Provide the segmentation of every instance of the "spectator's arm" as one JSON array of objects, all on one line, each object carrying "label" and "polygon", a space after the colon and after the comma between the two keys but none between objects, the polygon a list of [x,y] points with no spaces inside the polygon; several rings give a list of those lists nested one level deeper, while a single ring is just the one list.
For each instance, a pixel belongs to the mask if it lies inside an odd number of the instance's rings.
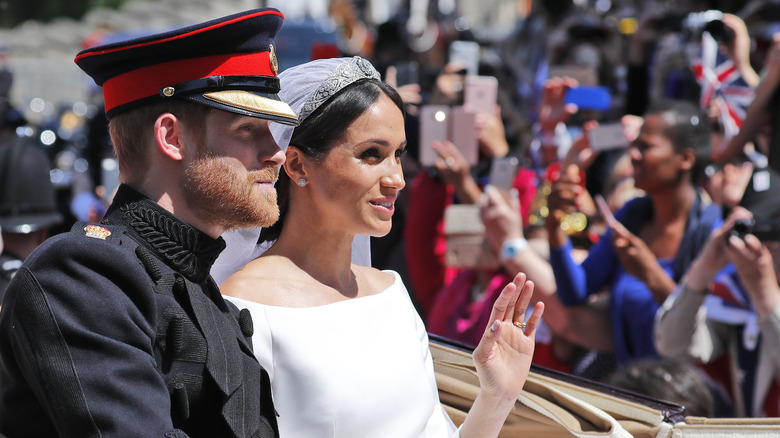
[{"label": "spectator's arm", "polygon": [[743,149],[745,144],[753,140],[762,127],[770,121],[769,104],[775,96],[780,79],[780,33],[775,35],[773,44],[769,52],[763,76],[755,89],[755,98],[748,107],[745,118],[739,132],[723,147],[714,147],[712,153],[712,159],[717,162],[725,162],[738,155]]}]

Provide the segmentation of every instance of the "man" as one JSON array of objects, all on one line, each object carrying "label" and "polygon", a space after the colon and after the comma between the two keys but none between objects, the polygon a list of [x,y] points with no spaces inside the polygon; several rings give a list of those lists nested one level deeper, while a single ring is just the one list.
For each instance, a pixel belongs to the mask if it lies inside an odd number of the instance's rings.
[{"label": "man", "polygon": [[0,302],[9,283],[26,258],[49,236],[50,228],[61,223],[63,219],[62,215],[57,211],[54,188],[50,179],[51,168],[48,157],[32,143],[15,135],[8,140],[0,143],[0,223],[4,245],[0,245]]},{"label": "man", "polygon": [[69,232],[48,240],[28,258],[9,286],[0,317],[0,433],[10,436],[278,437],[278,431],[268,377],[250,352],[252,321],[222,298],[208,271],[225,244],[219,235],[230,228],[268,226],[279,217],[273,184],[285,157],[268,130],[269,121],[297,124],[296,114],[276,97],[279,87],[273,39],[284,18],[277,10],[259,8],[175,31],[85,50],[76,57],[76,63],[103,87],[110,132],[120,168],[120,186],[101,224],[78,223]]}]

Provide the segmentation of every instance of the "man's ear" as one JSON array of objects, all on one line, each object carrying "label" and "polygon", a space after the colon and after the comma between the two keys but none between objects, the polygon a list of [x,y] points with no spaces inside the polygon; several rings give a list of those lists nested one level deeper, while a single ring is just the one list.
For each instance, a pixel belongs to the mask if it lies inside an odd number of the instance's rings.
[{"label": "man's ear", "polygon": [[163,113],[156,119],[154,127],[154,136],[157,146],[162,153],[176,161],[181,161],[183,158],[182,150],[184,146],[183,131],[183,126],[176,116],[170,113]]},{"label": "man's ear", "polygon": [[286,151],[286,160],[283,166],[290,179],[297,182],[300,178],[308,179],[306,164],[308,160],[300,149],[292,145],[289,145]]}]

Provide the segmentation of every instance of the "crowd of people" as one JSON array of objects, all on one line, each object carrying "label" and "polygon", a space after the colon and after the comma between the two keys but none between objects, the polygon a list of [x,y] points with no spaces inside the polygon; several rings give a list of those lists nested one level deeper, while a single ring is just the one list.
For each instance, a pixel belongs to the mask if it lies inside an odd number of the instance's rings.
[{"label": "crowd of people", "polygon": [[[151,436],[366,436],[496,436],[533,363],[683,404],[691,415],[714,417],[780,417],[780,172],[773,122],[780,74],[780,9],[771,1],[712,1],[674,7],[627,3],[527,1],[513,32],[500,39],[484,39],[432,4],[425,18],[437,37],[423,46],[411,28],[412,1],[385,23],[373,27],[351,1],[332,1],[330,15],[343,28],[335,55],[313,42],[311,61],[280,69],[275,41],[285,11],[259,9],[160,34],[84,49],[75,61],[103,90],[108,128],[120,175],[115,193],[92,192],[83,219],[57,205],[42,151],[14,131],[20,124],[6,104],[0,134],[1,249],[0,372],[0,396],[0,433],[79,435],[135,430]],[[470,346],[482,387],[464,424],[455,426],[439,403],[428,344],[429,332]]]},{"label": "crowd of people", "polygon": [[[573,7],[548,10],[541,3],[518,28],[517,35],[526,35],[537,20],[547,26],[546,38],[483,45],[479,74],[495,76],[501,85],[496,112],[479,112],[476,132],[480,154],[477,164],[469,163],[455,141],[432,144],[438,158],[431,166],[408,166],[409,194],[402,219],[404,256],[397,266],[408,274],[410,290],[431,332],[474,345],[501,285],[517,271],[525,272],[535,284],[536,298],[545,303],[545,316],[537,336],[535,363],[603,381],[627,382],[617,376],[636,366],[657,367],[667,376],[696,376],[703,390],[677,391],[673,383],[659,394],[646,382],[646,393],[701,407],[697,413],[709,416],[777,416],[778,349],[773,343],[777,320],[777,278],[772,250],[778,237],[775,222],[780,216],[780,198],[772,195],[777,179],[771,124],[780,40],[770,31],[777,20],[773,3],[753,2],[733,8],[714,1],[694,7],[653,11],[648,6],[627,33],[621,26],[628,24]],[[441,67],[417,100],[408,100],[406,105],[464,105],[467,83],[450,63]],[[464,241],[452,233],[450,212],[463,211],[464,204],[479,210],[483,238],[470,248],[485,264],[457,258]],[[502,190],[492,184],[494,166],[500,157],[515,156],[521,164],[513,185]],[[592,101],[573,101],[574,90],[595,86],[607,91],[612,103],[592,109]],[[526,56],[528,45],[547,54],[529,65],[512,65],[520,56],[507,56],[507,46]],[[602,148],[603,132],[616,124],[623,133],[622,146]],[[757,222],[767,233],[733,232],[735,221],[740,225]],[[513,120],[520,114],[526,125],[518,128]],[[597,207],[597,197],[604,197],[604,208]],[[533,75],[518,71],[533,66]],[[642,384],[630,388],[642,393]]]}]

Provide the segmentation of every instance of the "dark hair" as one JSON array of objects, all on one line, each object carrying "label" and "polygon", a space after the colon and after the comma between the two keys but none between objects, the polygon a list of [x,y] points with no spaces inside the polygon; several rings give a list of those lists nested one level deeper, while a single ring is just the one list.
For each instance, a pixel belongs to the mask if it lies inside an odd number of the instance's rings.
[{"label": "dark hair", "polygon": [[682,152],[689,149],[693,151],[696,161],[691,175],[694,181],[698,181],[703,177],[705,167],[709,164],[711,152],[711,129],[707,117],[696,104],[685,100],[662,99],[652,102],[644,115],[662,115],[667,123],[667,127],[665,133],[673,145],[675,151]]},{"label": "dark hair", "polygon": [[[309,115],[299,126],[294,129],[290,143],[302,151],[304,155],[319,161],[333,148],[342,137],[349,126],[379,99],[381,95],[388,96],[403,114],[403,100],[393,87],[375,79],[364,79],[350,84],[338,92]],[[276,184],[280,213],[279,220],[273,225],[262,230],[259,241],[272,241],[278,238],[283,224],[288,204],[290,179],[286,172],[282,171]]]},{"label": "dark hair", "polygon": [[668,359],[642,359],[634,362],[616,371],[605,380],[607,384],[658,399],[669,401],[684,406],[686,410],[686,415],[706,417],[712,417],[714,413],[714,396],[707,376],[691,364]]}]

